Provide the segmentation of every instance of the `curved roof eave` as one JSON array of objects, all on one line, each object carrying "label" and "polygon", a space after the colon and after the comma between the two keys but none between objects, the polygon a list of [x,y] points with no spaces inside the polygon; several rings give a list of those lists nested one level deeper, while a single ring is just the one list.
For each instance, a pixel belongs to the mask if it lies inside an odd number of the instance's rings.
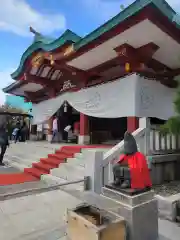
[{"label": "curved roof eave", "polygon": [[[20,64],[18,68],[11,76],[15,80],[21,72],[23,67],[23,65],[28,56],[38,49],[42,49],[46,51],[50,51],[59,47],[69,40],[74,42],[74,47],[75,51],[76,51],[88,44],[92,41],[96,39],[105,33],[115,27],[126,19],[132,16],[147,6],[151,4],[155,7],[159,9],[171,22],[175,22],[174,19],[176,13],[165,0],[137,0],[134,2],[118,14],[103,25],[98,28],[89,34],[82,38],[77,35],[69,30],[68,30],[59,38],[50,43],[46,44],[41,42],[37,42],[31,45],[24,53],[21,59]],[[179,29],[180,27],[180,26],[177,22],[176,25]]]},{"label": "curved roof eave", "polygon": [[71,31],[70,30],[66,30],[59,38],[51,41],[52,42],[47,43],[41,42],[43,41],[35,42],[29,46],[25,52],[23,54],[21,58],[19,66],[16,71],[11,74],[11,76],[14,80],[15,79],[19,76],[23,69],[24,64],[28,57],[34,52],[39,49],[41,49],[45,51],[51,51],[55,49],[60,47],[68,41],[76,42],[80,40],[82,38]]},{"label": "curved roof eave", "polygon": [[20,86],[22,83],[22,81],[16,81],[12,83],[6,87],[1,90],[5,93],[8,93],[15,88]]},{"label": "curved roof eave", "polygon": [[[98,28],[96,29],[92,32],[84,37],[74,44],[74,47],[75,51],[88,44],[102,35],[106,32],[117,26],[119,24],[128,18],[132,16],[143,9],[144,8],[149,5],[152,5],[161,11],[171,22],[175,22],[174,19],[176,15],[176,13],[171,7],[165,0],[136,0],[131,4],[114,17]],[[176,24],[179,29],[180,26],[177,22]]]}]

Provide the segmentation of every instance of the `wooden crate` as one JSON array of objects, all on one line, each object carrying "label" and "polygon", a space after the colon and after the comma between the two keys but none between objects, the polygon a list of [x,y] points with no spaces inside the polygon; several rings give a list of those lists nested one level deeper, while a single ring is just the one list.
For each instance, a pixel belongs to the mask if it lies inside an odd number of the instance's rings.
[{"label": "wooden crate", "polygon": [[[125,222],[123,218],[116,218],[112,220],[110,217],[108,219],[108,212],[103,211],[103,212],[98,210],[91,206],[87,206],[83,205],[73,210],[68,210],[67,215],[67,230],[68,238],[71,240],[125,240],[126,238],[126,231]],[[89,207],[90,213],[90,214],[86,211]]]}]

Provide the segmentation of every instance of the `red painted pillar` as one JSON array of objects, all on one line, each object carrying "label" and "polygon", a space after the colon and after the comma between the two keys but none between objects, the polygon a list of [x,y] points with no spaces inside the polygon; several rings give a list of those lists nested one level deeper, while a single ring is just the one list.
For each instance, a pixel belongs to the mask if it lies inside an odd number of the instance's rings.
[{"label": "red painted pillar", "polygon": [[88,116],[83,114],[84,113],[80,113],[80,130],[78,142],[80,144],[89,144],[90,142],[89,127],[89,121]]},{"label": "red painted pillar", "polygon": [[127,131],[132,132],[133,132],[137,129],[139,128],[139,118],[137,117],[127,117]]}]

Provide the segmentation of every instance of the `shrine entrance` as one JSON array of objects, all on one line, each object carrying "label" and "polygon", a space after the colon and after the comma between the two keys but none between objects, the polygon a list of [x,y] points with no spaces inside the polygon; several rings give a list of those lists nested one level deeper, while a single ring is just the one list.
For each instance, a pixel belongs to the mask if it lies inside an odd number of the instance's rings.
[{"label": "shrine entrance", "polygon": [[115,143],[120,141],[123,139],[125,131],[127,130],[127,118],[101,118],[89,117],[90,135],[92,144],[115,144]]},{"label": "shrine entrance", "polygon": [[64,102],[64,103],[59,109],[56,114],[58,121],[58,131],[60,136],[59,137],[58,142],[65,141],[69,140],[68,139],[68,133],[65,131],[64,130],[69,124],[71,127],[72,132],[74,132],[74,127],[75,123],[80,121],[80,116],[79,112],[78,112],[66,102]]}]

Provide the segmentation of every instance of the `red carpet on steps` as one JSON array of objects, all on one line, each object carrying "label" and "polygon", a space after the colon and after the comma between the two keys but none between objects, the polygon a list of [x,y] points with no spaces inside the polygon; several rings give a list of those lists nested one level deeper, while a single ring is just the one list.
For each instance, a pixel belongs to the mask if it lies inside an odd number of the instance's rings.
[{"label": "red carpet on steps", "polygon": [[1,174],[0,177],[0,186],[5,185],[19,184],[21,183],[35,181],[39,180],[35,177],[34,177],[31,175],[24,173],[16,173],[12,174]]},{"label": "red carpet on steps", "polygon": [[33,163],[31,168],[25,168],[23,173],[5,174],[0,174],[0,185],[5,185],[16,184],[33,181],[36,181],[40,179],[41,175],[45,174],[49,174],[51,169],[56,168],[58,168],[60,164],[65,162],[67,158],[73,158],[75,153],[80,153],[82,149],[89,148],[106,148],[104,147],[110,148],[110,146],[95,145],[83,146],[76,145],[72,146],[64,146],[60,148],[62,149],[56,150],[54,154],[48,154],[47,158],[41,158],[40,161],[41,162]]}]

